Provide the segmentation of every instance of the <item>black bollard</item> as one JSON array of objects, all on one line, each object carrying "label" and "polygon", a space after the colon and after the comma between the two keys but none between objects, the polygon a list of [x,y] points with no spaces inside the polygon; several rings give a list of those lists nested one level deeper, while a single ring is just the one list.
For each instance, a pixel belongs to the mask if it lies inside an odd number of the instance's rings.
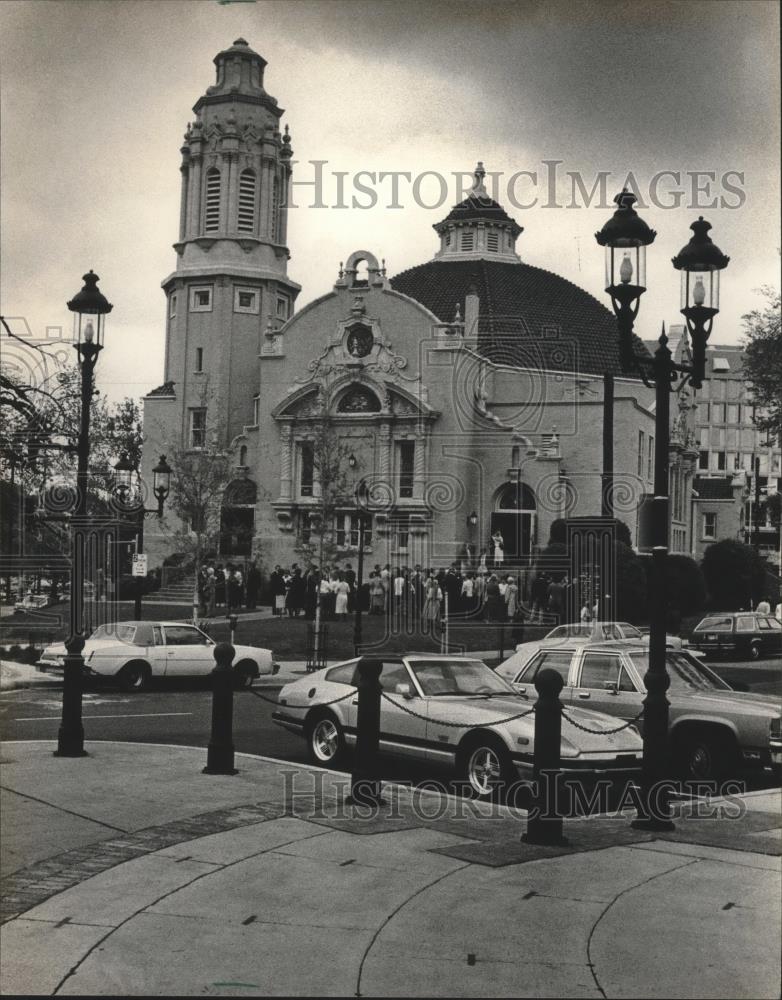
[{"label": "black bollard", "polygon": [[379,679],[382,668],[382,661],[363,656],[358,662],[358,680],[357,737],[351,781],[351,791],[347,802],[358,805],[378,805],[382,803],[378,761],[379,751],[381,696],[382,688]]},{"label": "black bollard", "polygon": [[82,698],[84,675],[84,660],[82,654],[85,644],[84,636],[76,634],[70,637],[66,642],[67,655],[64,659],[63,695],[61,724],[58,733],[58,748],[53,755],[64,757],[78,757],[87,756],[84,746],[84,731],[82,721]]},{"label": "black bollard", "polygon": [[567,839],[563,835],[563,823],[558,792],[559,788],[561,755],[561,717],[562,705],[558,697],[565,683],[560,674],[549,668],[544,668],[535,676],[535,685],[538,695],[535,711],[533,774],[536,785],[536,793],[530,809],[526,833],[522,835],[522,840],[528,843],[553,846],[568,844]]},{"label": "black bollard", "polygon": [[228,643],[218,643],[213,650],[216,664],[210,675],[213,687],[212,720],[210,741],[208,745],[207,764],[202,773],[209,774],[234,775],[238,773],[234,766],[234,748],[232,734],[233,696],[234,676],[232,665],[235,653],[234,647]]}]

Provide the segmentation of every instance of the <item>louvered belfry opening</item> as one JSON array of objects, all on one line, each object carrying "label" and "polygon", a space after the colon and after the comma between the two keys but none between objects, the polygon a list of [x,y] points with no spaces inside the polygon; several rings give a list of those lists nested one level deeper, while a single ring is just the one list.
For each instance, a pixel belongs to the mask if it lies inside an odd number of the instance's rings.
[{"label": "louvered belfry opening", "polygon": [[246,169],[241,172],[239,183],[238,218],[237,227],[240,232],[253,233],[255,228],[256,177],[254,171],[250,169]]},{"label": "louvered belfry opening", "polygon": [[213,168],[207,172],[206,185],[205,222],[204,226],[205,232],[215,232],[219,230],[220,220],[221,177],[219,169]]}]

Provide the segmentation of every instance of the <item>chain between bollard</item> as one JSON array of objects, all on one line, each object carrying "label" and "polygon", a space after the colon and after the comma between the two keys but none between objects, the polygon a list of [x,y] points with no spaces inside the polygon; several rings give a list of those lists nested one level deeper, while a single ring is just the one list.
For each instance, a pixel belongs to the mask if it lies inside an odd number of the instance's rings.
[{"label": "chain between bollard", "polygon": [[[356,696],[356,691],[352,690],[347,694],[326,702],[320,702],[305,706],[297,706],[295,707],[318,708],[327,707]],[[252,688],[247,688],[247,692],[268,703],[277,706],[280,704],[279,699],[273,699],[267,696],[263,695],[258,691]]]},{"label": "chain between bollard", "polygon": [[[429,722],[433,722],[438,725],[453,728],[466,728],[469,724],[465,722],[450,722],[432,718],[417,712],[399,703],[390,697],[386,692],[382,692],[382,697],[401,710],[414,717]],[[513,721],[531,715],[536,711],[534,706],[526,711],[507,717],[480,723],[483,726],[489,726],[498,725]]]},{"label": "chain between bollard", "polygon": [[563,708],[562,713],[563,718],[572,726],[584,732],[595,735],[612,735],[629,728],[641,719],[644,713],[643,710],[634,718],[613,729],[607,730],[600,730],[592,729],[582,724],[577,722],[568,715]]}]

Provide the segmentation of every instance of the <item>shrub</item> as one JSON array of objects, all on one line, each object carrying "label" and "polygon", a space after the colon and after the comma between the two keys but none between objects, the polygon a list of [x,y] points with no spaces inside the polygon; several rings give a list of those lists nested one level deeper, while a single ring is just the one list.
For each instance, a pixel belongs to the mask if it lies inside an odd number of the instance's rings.
[{"label": "shrub", "polygon": [[[702,570],[697,562],[690,557],[678,554],[667,556],[666,563],[666,588],[668,599],[668,610],[667,629],[674,633],[678,633],[681,627],[682,618],[697,614],[703,610],[706,602],[706,588]],[[653,590],[653,559],[651,555],[641,555],[641,559],[647,576],[647,600],[651,603]]]},{"label": "shrub", "polygon": [[616,564],[616,619],[634,623],[645,619],[647,610],[647,584],[645,571],[641,560],[628,545],[618,541],[615,546]]},{"label": "shrub", "polygon": [[707,546],[701,565],[708,595],[708,605],[713,610],[731,610],[748,609],[751,602],[759,600],[766,584],[766,565],[752,547],[732,539],[725,539]]}]

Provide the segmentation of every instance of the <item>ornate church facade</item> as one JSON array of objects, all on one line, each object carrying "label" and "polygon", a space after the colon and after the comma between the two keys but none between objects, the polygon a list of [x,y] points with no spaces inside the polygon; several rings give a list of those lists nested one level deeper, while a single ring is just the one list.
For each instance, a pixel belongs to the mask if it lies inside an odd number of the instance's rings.
[{"label": "ornate church facade", "polygon": [[[499,536],[506,563],[528,564],[556,518],[599,515],[604,503],[604,393],[610,379],[614,412],[612,505],[637,542],[652,485],[654,436],[653,391],[621,370],[614,316],[594,298],[567,280],[523,261],[518,246],[523,229],[486,193],[482,164],[478,164],[469,196],[434,227],[438,242],[432,259],[390,278],[374,249],[353,251],[336,270],[333,290],[294,312],[299,286],[287,276],[285,190],[291,173],[291,137],[280,129],[281,109],[263,88],[264,60],[241,39],[216,57],[217,82],[197,101],[182,151],[182,199],[176,270],[162,282],[168,303],[164,382],[145,397],[145,475],[163,451],[204,449],[213,438],[229,453],[233,477],[225,491],[219,556],[226,560],[257,558],[263,569],[307,560],[321,507],[324,433],[340,458],[342,490],[324,527],[340,562],[356,556],[359,515],[366,517],[365,551],[372,563],[407,565],[475,564],[484,548],[492,557]],[[698,454],[687,441],[692,402],[686,394],[674,408],[682,425],[671,468],[674,551],[689,550],[689,502]],[[153,565],[172,548],[164,531],[147,537]],[[648,351],[637,341],[638,364],[648,363]]]}]

